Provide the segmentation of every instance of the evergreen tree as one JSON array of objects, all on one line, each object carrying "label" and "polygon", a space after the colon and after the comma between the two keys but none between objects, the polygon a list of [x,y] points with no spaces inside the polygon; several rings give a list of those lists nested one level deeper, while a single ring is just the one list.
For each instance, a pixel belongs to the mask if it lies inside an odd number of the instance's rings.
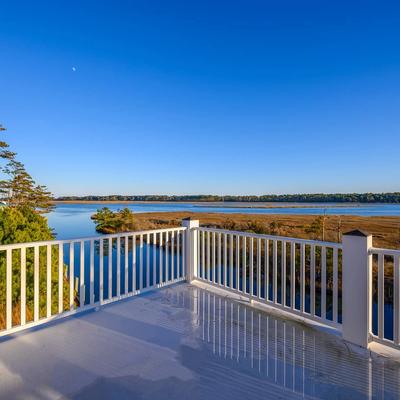
[{"label": "evergreen tree", "polygon": [[[0,199],[4,204],[0,209],[0,244],[8,244],[41,241],[48,241],[54,239],[54,235],[42,213],[49,212],[53,207],[51,194],[45,186],[38,185],[26,170],[23,164],[16,159],[16,153],[9,150],[9,145],[4,141],[0,141],[0,173],[3,177],[0,181]],[[12,251],[12,313],[13,325],[20,324],[21,280],[21,250],[17,249]],[[34,295],[34,255],[33,248],[27,248],[25,256],[26,278],[26,313],[27,321],[31,321],[33,317]],[[58,272],[59,268],[58,261],[58,246],[51,246],[51,296],[52,300],[51,309],[53,314],[58,313]],[[5,328],[6,308],[6,251],[0,251],[0,329]],[[44,294],[47,290],[46,274],[47,262],[46,246],[41,246],[39,250],[39,293]],[[68,309],[69,282],[64,277],[63,294],[63,308]],[[46,296],[39,295],[39,313],[41,318],[46,315]],[[66,272],[66,266],[62,264],[63,276]],[[5,128],[0,124],[0,132],[4,132]]]},{"label": "evergreen tree", "polygon": [[[37,184],[26,170],[23,164],[16,159],[16,153],[9,150],[9,145],[4,141],[0,141],[0,158],[3,162],[0,168],[3,178],[0,182],[0,201],[11,207],[16,207],[29,208],[41,213],[50,211],[53,207],[53,198],[51,194],[45,186]],[[0,132],[6,129],[0,124]]]}]

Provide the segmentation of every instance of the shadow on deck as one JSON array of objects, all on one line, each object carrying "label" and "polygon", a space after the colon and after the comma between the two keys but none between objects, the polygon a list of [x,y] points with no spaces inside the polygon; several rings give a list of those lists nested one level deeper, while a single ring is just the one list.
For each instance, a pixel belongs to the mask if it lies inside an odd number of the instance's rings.
[{"label": "shadow on deck", "polygon": [[22,333],[0,343],[0,398],[9,399],[146,399],[250,399],[304,398],[333,399],[366,399],[375,398],[398,399],[400,395],[400,364],[388,359],[353,353],[344,342],[333,336],[295,322],[285,320],[188,284],[179,284],[174,286],[106,306],[99,311],[72,317],[37,330]]}]

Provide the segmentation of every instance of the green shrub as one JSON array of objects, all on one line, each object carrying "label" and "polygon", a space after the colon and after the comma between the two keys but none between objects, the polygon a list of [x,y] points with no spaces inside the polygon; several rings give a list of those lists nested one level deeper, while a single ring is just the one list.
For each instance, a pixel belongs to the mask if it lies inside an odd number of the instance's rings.
[{"label": "green shrub", "polygon": [[[53,231],[48,227],[47,219],[30,208],[27,207],[23,208],[4,206],[0,208],[0,244],[4,244],[21,243],[39,241],[48,241],[54,239]],[[12,250],[12,294],[13,316],[13,324],[18,324],[20,320],[19,314],[21,295],[21,250]],[[34,253],[33,248],[26,249],[26,303],[27,321],[32,320],[34,301]],[[46,315],[47,271],[47,250],[45,246],[41,246],[39,252],[39,314],[41,318]],[[6,291],[6,251],[0,251],[0,329],[5,327]],[[52,246],[51,250],[52,256],[51,271],[52,313],[56,313],[58,309],[58,246]],[[65,310],[68,306],[68,301],[69,285],[65,280],[63,297],[64,301],[63,306]],[[64,265],[63,277],[67,269]]]}]

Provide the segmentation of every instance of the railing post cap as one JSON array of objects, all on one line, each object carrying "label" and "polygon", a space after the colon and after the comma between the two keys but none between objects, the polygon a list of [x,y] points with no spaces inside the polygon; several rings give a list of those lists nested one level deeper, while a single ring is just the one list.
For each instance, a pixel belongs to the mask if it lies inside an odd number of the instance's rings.
[{"label": "railing post cap", "polygon": [[352,230],[342,234],[344,235],[342,236],[351,236],[366,237],[370,236],[370,234],[366,232],[361,230],[355,229],[356,230]]},{"label": "railing post cap", "polygon": [[191,217],[187,217],[187,218],[182,219],[182,226],[190,228],[199,227],[199,220]]}]

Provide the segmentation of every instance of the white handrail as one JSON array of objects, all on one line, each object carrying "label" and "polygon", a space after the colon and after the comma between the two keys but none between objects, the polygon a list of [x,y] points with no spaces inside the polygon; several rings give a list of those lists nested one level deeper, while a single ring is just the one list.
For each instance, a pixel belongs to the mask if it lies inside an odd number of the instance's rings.
[{"label": "white handrail", "polygon": [[240,235],[240,236],[256,238],[267,239],[282,241],[301,243],[313,245],[318,246],[324,246],[332,248],[342,249],[342,243],[313,240],[297,238],[265,234],[260,234],[249,232],[229,230],[223,229],[204,227],[200,227],[198,228],[193,228],[199,231],[212,232],[227,234]]},{"label": "white handrail", "polygon": [[158,233],[171,232],[184,231],[187,229],[184,227],[177,227],[173,228],[168,228],[148,230],[136,231],[132,231],[114,234],[104,234],[97,236],[86,237],[69,239],[42,241],[31,242],[15,243],[12,244],[0,245],[0,252],[9,249],[16,249],[39,246],[44,246],[48,244],[55,245],[67,244],[74,243],[78,243],[84,241],[89,241],[93,240],[97,241],[101,239],[107,239],[122,238],[126,236],[150,234]]},{"label": "white handrail", "polygon": [[379,254],[387,256],[392,256],[397,257],[395,256],[400,256],[400,250],[389,249],[379,248],[375,248],[373,247],[369,249],[369,254],[371,255],[375,254],[379,255]]}]

